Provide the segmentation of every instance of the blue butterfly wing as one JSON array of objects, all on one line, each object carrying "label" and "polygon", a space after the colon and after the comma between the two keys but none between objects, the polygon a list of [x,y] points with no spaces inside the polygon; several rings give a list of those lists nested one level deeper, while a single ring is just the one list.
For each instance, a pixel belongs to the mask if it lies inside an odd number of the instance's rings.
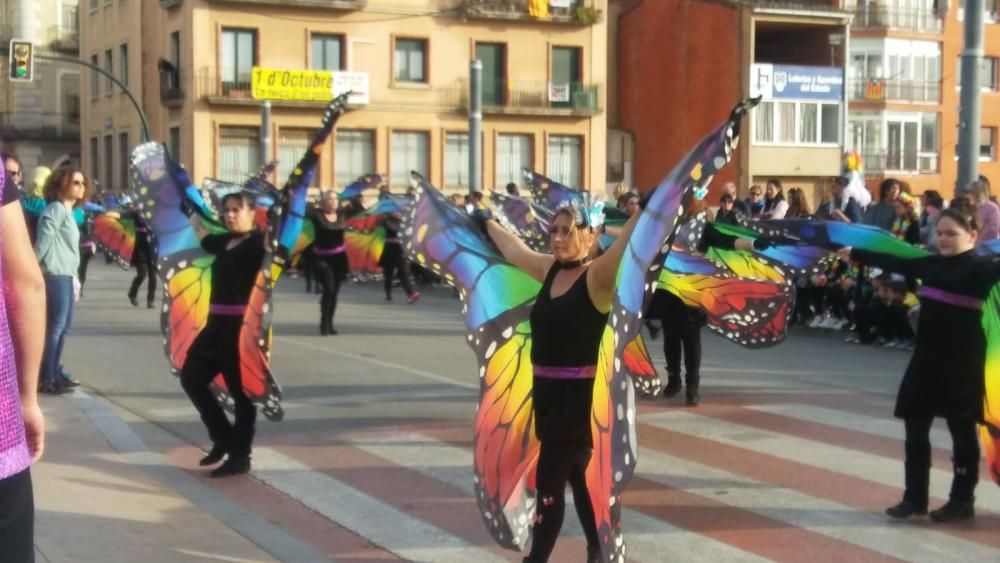
[{"label": "blue butterfly wing", "polygon": [[494,320],[513,308],[532,302],[537,295],[541,284],[506,261],[490,243],[486,241],[472,218],[455,206],[439,191],[414,173],[414,177],[418,183],[418,198],[409,214],[404,217],[403,231],[407,238],[406,248],[411,259],[428,267],[458,289],[465,303],[467,327],[472,330]]}]

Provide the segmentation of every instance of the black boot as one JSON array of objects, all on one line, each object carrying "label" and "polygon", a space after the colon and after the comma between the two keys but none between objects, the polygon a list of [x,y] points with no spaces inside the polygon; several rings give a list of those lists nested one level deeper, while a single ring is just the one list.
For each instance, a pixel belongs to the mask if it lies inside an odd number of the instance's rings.
[{"label": "black boot", "polygon": [[230,455],[223,464],[211,472],[210,475],[213,478],[218,478],[238,475],[247,473],[251,470],[250,456],[238,456]]},{"label": "black boot", "polygon": [[686,373],[685,377],[686,389],[686,406],[697,406],[699,403],[700,374],[694,373]]},{"label": "black boot", "polygon": [[206,466],[213,465],[222,460],[226,453],[225,448],[219,445],[214,445],[210,452],[199,461],[199,466]]},{"label": "black boot", "polygon": [[970,520],[975,517],[974,504],[974,499],[970,500],[960,500],[950,499],[943,507],[930,513],[931,520],[938,523],[946,523]]},{"label": "black boot", "polygon": [[906,519],[912,516],[922,516],[927,515],[927,504],[921,505],[912,501],[908,500],[904,498],[901,502],[896,505],[886,509],[885,513],[892,518],[897,519]]},{"label": "black boot", "polygon": [[681,378],[679,373],[669,373],[667,385],[664,388],[662,393],[664,398],[671,398],[679,394],[682,388]]},{"label": "black boot", "polygon": [[130,302],[134,307],[138,307],[139,306],[139,302],[137,298],[137,294],[133,294],[132,292],[129,292],[128,297]]},{"label": "black boot", "polygon": [[330,334],[330,323],[328,319],[329,302],[330,300],[328,294],[324,293],[321,297],[320,302],[320,334],[325,336]]},{"label": "black boot", "polygon": [[978,480],[979,449],[960,449],[956,448],[954,460],[954,475],[948,502],[941,508],[930,513],[931,519],[936,522],[943,523],[967,520],[974,518],[974,493]]},{"label": "black boot", "polygon": [[927,514],[931,460],[929,444],[915,443],[905,443],[906,460],[904,464],[905,472],[905,489],[902,503],[885,511],[890,517],[904,519],[913,515],[923,515]]}]

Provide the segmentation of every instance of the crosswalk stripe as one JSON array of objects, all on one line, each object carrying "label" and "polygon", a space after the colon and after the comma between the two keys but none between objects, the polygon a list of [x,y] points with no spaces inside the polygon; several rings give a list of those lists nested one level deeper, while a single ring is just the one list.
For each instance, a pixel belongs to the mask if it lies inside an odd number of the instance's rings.
[{"label": "crosswalk stripe", "polygon": [[[845,448],[788,436],[779,433],[694,414],[688,411],[666,411],[640,415],[640,422],[659,428],[691,436],[751,450],[784,460],[832,471],[848,476],[897,488],[902,485],[903,460],[896,461]],[[950,470],[932,469],[931,496],[948,497],[952,475]],[[1000,496],[995,487],[979,487],[976,506],[995,512],[1000,512]]]},{"label": "crosswalk stripe", "polygon": [[368,495],[271,448],[255,448],[253,475],[262,482],[292,497],[331,520],[405,559],[415,561],[455,562],[476,561],[504,561],[488,551],[473,547],[463,540],[437,527],[412,517],[391,505]]},{"label": "crosswalk stripe", "polygon": [[[625,507],[623,515],[628,559],[651,562],[663,560],[665,546],[669,545],[670,557],[680,561],[708,560],[744,563],[759,563],[766,560],[755,555],[699,535],[689,533],[668,523]],[[450,445],[428,436],[420,434],[404,434],[387,437],[375,437],[369,436],[353,441],[355,447],[459,489],[468,495],[474,495],[474,488],[471,476],[473,458],[471,450]],[[582,530],[574,515],[567,514],[562,535],[582,538]],[[567,492],[567,506],[572,507],[571,494]]]},{"label": "crosswalk stripe", "polygon": [[[808,421],[862,433],[899,440],[903,440],[905,436],[904,427],[902,421],[888,418],[878,418],[821,407],[796,403],[783,403],[780,404],[750,405],[744,408],[800,420]],[[931,432],[931,440],[936,445],[950,448],[951,438],[948,432],[939,428],[933,428]]]},{"label": "crosswalk stripe", "polygon": [[645,478],[732,506],[746,510],[847,543],[908,561],[951,561],[988,560],[998,557],[998,551],[937,532],[919,528],[895,525],[887,521],[886,517],[810,496],[801,492],[764,483],[724,470],[647,448],[640,448],[638,471]]}]

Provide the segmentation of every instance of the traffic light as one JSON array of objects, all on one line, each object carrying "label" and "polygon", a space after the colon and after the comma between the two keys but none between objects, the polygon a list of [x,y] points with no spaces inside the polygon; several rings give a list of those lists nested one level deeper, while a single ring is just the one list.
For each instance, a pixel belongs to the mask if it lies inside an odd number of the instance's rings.
[{"label": "traffic light", "polygon": [[9,45],[9,80],[16,81],[30,82],[33,78],[33,44],[28,41],[12,39]]}]

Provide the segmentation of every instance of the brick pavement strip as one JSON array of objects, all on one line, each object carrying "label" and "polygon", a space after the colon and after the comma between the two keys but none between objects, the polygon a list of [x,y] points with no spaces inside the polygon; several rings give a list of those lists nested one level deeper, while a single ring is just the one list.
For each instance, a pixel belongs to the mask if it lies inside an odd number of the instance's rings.
[{"label": "brick pavement strip", "polygon": [[251,512],[245,510],[150,450],[104,400],[78,392],[64,398],[43,398],[48,427],[46,453],[41,462],[32,468],[36,499],[36,548],[43,561],[164,562],[217,560],[228,561],[315,561],[328,559],[280,531]]}]

